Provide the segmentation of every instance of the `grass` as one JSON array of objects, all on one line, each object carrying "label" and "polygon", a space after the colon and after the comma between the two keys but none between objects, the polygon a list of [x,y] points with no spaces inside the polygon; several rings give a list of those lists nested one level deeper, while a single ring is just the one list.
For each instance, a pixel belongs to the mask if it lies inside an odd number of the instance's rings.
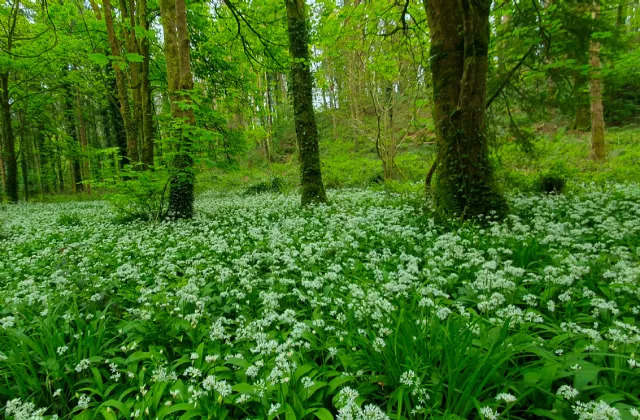
[{"label": "grass", "polygon": [[[494,144],[492,151],[498,179],[504,191],[518,190],[531,193],[538,189],[540,175],[548,174],[565,178],[569,188],[592,182],[601,185],[611,182],[640,182],[640,130],[635,126],[608,129],[606,138],[608,150],[607,161],[595,164],[590,158],[590,133],[559,131],[551,134],[539,133],[529,149],[522,148],[519,143],[511,139]],[[396,160],[402,175],[395,179],[380,183],[382,166],[371,145],[363,144],[357,151],[349,141],[326,139],[321,142],[322,167],[325,184],[328,188],[382,188],[397,192],[422,193],[424,179],[434,159],[435,146],[418,142],[409,142],[402,147]],[[214,190],[223,191],[244,189],[249,185],[265,182],[277,175],[292,190],[298,183],[298,171],[295,156],[288,156],[279,163],[266,164],[254,156],[250,164],[239,165],[234,169],[207,171],[199,175],[200,191]]]}]

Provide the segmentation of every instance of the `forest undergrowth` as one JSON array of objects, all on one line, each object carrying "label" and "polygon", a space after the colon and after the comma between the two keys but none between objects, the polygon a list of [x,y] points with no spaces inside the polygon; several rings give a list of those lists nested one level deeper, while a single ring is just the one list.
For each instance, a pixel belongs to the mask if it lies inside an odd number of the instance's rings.
[{"label": "forest undergrowth", "polygon": [[197,217],[191,221],[122,223],[104,202],[15,205],[1,209],[0,236],[0,403],[2,416],[17,419],[65,418],[224,419],[499,419],[631,419],[640,417],[640,324],[640,188],[637,184],[575,187],[568,195],[510,194],[511,215],[501,223],[436,225],[421,203],[397,194],[358,189],[330,191],[330,204],[302,209],[295,194],[263,194],[251,196],[206,192],[196,202]]}]

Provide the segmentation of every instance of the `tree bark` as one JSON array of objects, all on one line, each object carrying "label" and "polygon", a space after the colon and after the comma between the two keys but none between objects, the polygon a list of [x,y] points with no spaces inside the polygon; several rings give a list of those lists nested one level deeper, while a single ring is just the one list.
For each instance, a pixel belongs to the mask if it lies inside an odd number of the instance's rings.
[{"label": "tree bark", "polygon": [[[4,130],[4,159],[6,162],[6,192],[10,202],[17,203],[19,199],[18,192],[18,177],[17,158],[15,150],[15,139],[12,126],[11,115],[11,99],[9,89],[9,70],[0,73],[0,88],[2,91],[2,114]],[[15,32],[20,6],[20,1],[16,1],[12,6],[11,12],[7,26],[9,30],[6,42],[6,49],[10,52],[13,46],[13,36]]]},{"label": "tree bark", "polygon": [[0,142],[0,178],[2,187],[2,191],[6,192],[7,190],[7,185],[6,172],[5,161],[3,157],[4,149],[4,141]]},{"label": "tree bark", "polygon": [[[139,161],[139,157],[137,143],[137,130],[131,115],[131,107],[129,101],[128,89],[126,85],[125,75],[121,67],[121,63],[115,63],[113,65],[116,76],[116,82],[120,105],[120,111],[123,120],[127,142],[127,156],[130,164],[134,164]],[[112,55],[121,59],[120,50],[115,32],[112,8],[110,0],[103,0],[104,13],[107,30],[108,40]]]},{"label": "tree bark", "polygon": [[313,82],[310,67],[309,41],[304,0],[285,0],[288,19],[288,33],[290,42],[292,91],[296,132],[298,144],[301,176],[301,183],[302,195],[301,202],[303,206],[314,203],[325,203],[327,200],[322,178],[319,152],[318,135],[312,96]]},{"label": "tree bark", "polygon": [[465,220],[491,214],[501,217],[507,212],[506,202],[496,186],[493,169],[489,161],[487,140],[485,134],[485,115],[488,62],[490,0],[424,0],[431,34],[431,49],[430,53],[434,95],[434,115],[436,127],[437,166],[437,176],[432,195],[438,212],[445,217],[455,216]]},{"label": "tree bark", "polygon": [[[591,145],[591,153],[593,160],[603,161],[606,155],[604,132],[605,127],[603,111],[601,68],[600,52],[601,44],[596,40],[591,38],[590,45],[590,65],[589,84],[592,140]],[[594,2],[593,19],[598,20],[600,13],[600,6],[598,2]]]},{"label": "tree bark", "polygon": [[2,90],[2,110],[4,134],[5,143],[4,148],[4,158],[6,162],[6,192],[9,199],[12,203],[17,203],[19,199],[18,192],[18,171],[17,158],[15,150],[15,139],[12,126],[11,113],[11,100],[9,92],[9,72],[3,72],[0,76],[0,87]]},{"label": "tree bark", "polygon": [[[165,51],[172,117],[181,123],[174,133],[177,143],[177,149],[173,162],[176,173],[170,182],[169,205],[169,215],[174,218],[192,218],[193,212],[195,177],[193,170],[192,145],[190,137],[190,130],[195,124],[195,118],[194,111],[188,106],[192,102],[189,94],[193,89],[194,84],[190,64],[190,44],[187,24],[186,5],[184,0],[160,0],[161,17],[164,33]],[[187,105],[185,109],[181,109],[180,104]]]},{"label": "tree bark", "polygon": [[[150,64],[150,45],[148,36],[145,35],[140,42],[140,51],[143,58],[140,75],[140,88],[142,120],[141,139],[141,159],[146,169],[154,165],[154,131],[153,116],[152,93],[149,76]],[[147,4],[146,0],[138,0],[138,8],[137,15],[139,24],[145,31],[149,31],[149,22],[147,16]]]},{"label": "tree bark", "polygon": [[[72,99],[72,93],[70,84],[64,83],[64,109],[67,135],[70,137],[72,150],[71,157],[71,172],[73,183],[74,192],[79,192],[83,190],[82,177],[80,161],[81,142],[78,136],[78,124],[74,110],[74,102]],[[65,74],[69,71],[65,68],[64,70]]]},{"label": "tree bark", "polygon": [[78,94],[77,100],[76,113],[79,129],[79,137],[81,149],[83,173],[82,177],[86,182],[83,186],[86,193],[90,195],[91,193],[91,185],[89,181],[91,178],[89,151],[86,126],[86,122],[82,110],[80,97]]},{"label": "tree bark", "polygon": [[26,137],[25,131],[26,127],[25,116],[25,110],[23,109],[18,112],[18,116],[20,137],[20,156],[21,154],[20,165],[21,169],[24,193],[24,201],[28,203],[30,198],[30,194],[28,182],[28,160],[30,156],[29,143]]}]

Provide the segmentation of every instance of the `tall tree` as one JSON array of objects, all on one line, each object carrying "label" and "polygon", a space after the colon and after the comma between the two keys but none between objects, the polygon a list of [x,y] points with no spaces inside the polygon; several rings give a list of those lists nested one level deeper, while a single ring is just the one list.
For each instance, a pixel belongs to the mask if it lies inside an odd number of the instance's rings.
[{"label": "tall tree", "polygon": [[139,161],[139,157],[137,141],[137,131],[136,122],[131,114],[131,106],[129,102],[129,94],[126,81],[126,76],[123,69],[124,61],[121,55],[119,42],[115,30],[111,0],[103,0],[103,6],[109,44],[112,56],[118,60],[114,64],[114,69],[116,77],[116,82],[120,105],[120,110],[124,125],[127,142],[127,156],[131,164],[135,163]]},{"label": "tall tree", "polygon": [[438,169],[433,194],[436,206],[443,214],[467,219],[495,212],[499,215],[505,214],[507,206],[495,183],[493,170],[489,160],[485,126],[486,89],[488,66],[488,51],[490,35],[489,19],[491,0],[424,0],[431,34],[430,62],[434,88],[434,116],[436,127],[436,138]]},{"label": "tall tree", "polygon": [[294,115],[299,154],[302,195],[301,202],[303,206],[313,203],[323,203],[327,201],[326,195],[322,179],[317,127],[313,103],[313,81],[310,66],[309,37],[304,0],[285,0],[288,19],[289,48],[291,57],[291,85],[294,107]]},{"label": "tall tree", "polygon": [[194,190],[195,177],[193,172],[192,143],[190,136],[190,130],[195,124],[195,116],[191,104],[190,93],[193,89],[194,85],[190,62],[190,43],[187,24],[187,14],[185,0],[160,0],[161,19],[163,27],[169,91],[171,104],[171,113],[177,127],[173,134],[177,143],[177,148],[173,164],[177,172],[171,180],[170,191],[169,214],[175,218],[191,218],[193,214]]},{"label": "tall tree", "polygon": [[[592,146],[591,153],[594,160],[603,160],[606,156],[604,132],[605,127],[603,106],[602,93],[601,66],[600,54],[601,44],[592,34],[589,51],[590,59],[589,88],[590,97]],[[597,0],[593,1],[593,9],[592,16],[594,21],[599,20],[601,7]]]},{"label": "tall tree", "polygon": [[140,84],[141,118],[142,120],[140,133],[141,147],[141,160],[146,167],[153,166],[154,162],[154,134],[153,113],[152,94],[150,78],[149,76],[151,59],[150,54],[150,42],[147,0],[137,0],[137,10],[138,26],[144,30],[144,33],[140,40],[140,53],[143,58],[140,69]]},{"label": "tall tree", "polygon": [[[12,102],[10,91],[10,68],[8,66],[0,71],[0,88],[2,91],[1,101],[3,126],[4,130],[4,154],[3,158],[6,162],[6,192],[8,197],[11,202],[17,203],[19,199],[18,192],[18,169],[16,152],[15,147],[15,139],[12,124],[11,112]],[[6,25],[3,25],[6,32],[6,50],[11,56],[18,20],[18,16],[20,9],[20,1],[16,1],[12,3],[10,13],[8,13]]]}]

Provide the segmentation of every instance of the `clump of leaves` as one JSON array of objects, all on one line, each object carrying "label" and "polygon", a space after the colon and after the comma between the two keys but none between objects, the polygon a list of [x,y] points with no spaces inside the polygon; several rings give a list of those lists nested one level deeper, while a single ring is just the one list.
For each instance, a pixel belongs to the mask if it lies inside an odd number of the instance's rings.
[{"label": "clump of leaves", "polygon": [[271,178],[258,182],[247,187],[244,191],[244,195],[255,195],[269,193],[278,193],[276,194],[284,193],[286,185],[284,180],[278,176],[272,176]]},{"label": "clump of leaves", "polygon": [[142,171],[128,166],[118,176],[107,179],[98,185],[109,189],[113,192],[106,196],[116,214],[117,221],[126,222],[135,220],[152,221],[160,220],[167,217],[169,193],[169,185],[171,178],[171,174],[162,168],[157,167],[153,170]]},{"label": "clump of leaves", "polygon": [[80,217],[77,213],[62,213],[58,216],[57,223],[62,226],[78,226],[82,225],[82,221]]},{"label": "clump of leaves", "polygon": [[559,194],[563,193],[566,185],[566,178],[560,175],[548,174],[544,174],[539,177],[537,181],[537,185],[538,191],[546,193],[554,193]]},{"label": "clump of leaves", "polygon": [[538,192],[550,194],[552,193],[557,194],[562,194],[565,190],[566,185],[567,181],[567,176],[558,170],[552,170],[541,173],[536,179],[535,182],[535,188]]}]

